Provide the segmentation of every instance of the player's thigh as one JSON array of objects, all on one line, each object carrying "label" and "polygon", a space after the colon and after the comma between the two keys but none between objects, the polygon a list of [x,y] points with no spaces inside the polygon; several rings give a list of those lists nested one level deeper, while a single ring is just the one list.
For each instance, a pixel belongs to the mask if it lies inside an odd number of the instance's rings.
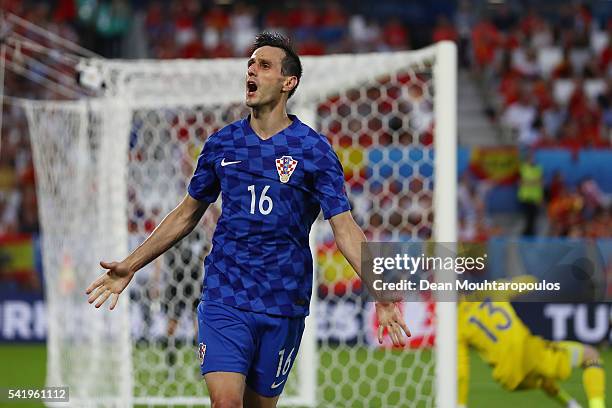
[{"label": "player's thigh", "polygon": [[285,318],[260,315],[258,319],[259,341],[252,365],[246,380],[248,387],[260,396],[270,398],[279,396],[282,392],[298,352],[304,328],[304,318]]},{"label": "player's thigh", "polygon": [[204,375],[204,379],[207,387],[213,408],[239,408],[243,406],[243,398],[245,391],[245,375],[233,372],[211,372]]},{"label": "player's thigh", "polygon": [[554,342],[542,340],[543,341],[531,345],[528,357],[533,358],[535,362],[535,366],[533,372],[545,378],[553,380],[564,380],[571,374],[572,364],[572,357],[570,351],[566,348]]},{"label": "player's thigh", "polygon": [[244,405],[245,408],[275,408],[277,404],[278,400],[280,396],[270,397],[266,397],[259,394],[254,391],[250,387],[246,386],[243,399]]},{"label": "player's thigh", "polygon": [[202,375],[215,372],[222,372],[239,373],[245,376],[247,375],[256,351],[255,328],[248,313],[226,305],[214,302],[202,301],[198,307],[198,353]]}]

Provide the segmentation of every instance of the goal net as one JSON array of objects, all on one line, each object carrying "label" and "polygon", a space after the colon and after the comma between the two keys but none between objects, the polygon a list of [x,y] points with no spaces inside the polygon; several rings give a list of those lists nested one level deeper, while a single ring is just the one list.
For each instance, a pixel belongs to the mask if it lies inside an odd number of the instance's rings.
[{"label": "goal net", "polygon": [[[98,70],[105,83],[105,97],[68,102],[25,101],[36,167],[43,236],[43,251],[49,333],[47,383],[51,386],[69,386],[72,406],[105,406],[208,405],[208,396],[199,372],[194,319],[202,278],[202,261],[208,250],[218,210],[211,209],[194,232],[138,274],[114,311],[97,310],[87,303],[84,288],[100,273],[99,260],[119,260],[144,239],[184,195],[200,149],[209,134],[249,113],[243,102],[246,60],[240,59],[194,61],[89,61],[90,69]],[[354,216],[371,241],[455,241],[456,197],[456,52],[453,44],[442,43],[417,51],[303,58],[304,77],[287,110],[328,137],[344,166],[347,190]],[[317,221],[310,236],[316,268],[313,302],[302,344],[280,404],[285,406],[364,407],[380,406],[447,407],[455,406],[456,382],[455,324],[454,304],[424,300],[404,303],[406,319],[414,335],[406,349],[377,344],[375,316],[372,305],[362,300],[360,282],[338,251],[327,222]]]}]

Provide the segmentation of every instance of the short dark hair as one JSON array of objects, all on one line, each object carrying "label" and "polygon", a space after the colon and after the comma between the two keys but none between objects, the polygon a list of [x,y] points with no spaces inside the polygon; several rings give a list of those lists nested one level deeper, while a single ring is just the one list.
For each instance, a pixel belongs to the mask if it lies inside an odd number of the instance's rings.
[{"label": "short dark hair", "polygon": [[263,32],[256,36],[253,46],[253,52],[259,48],[266,46],[275,47],[284,50],[285,56],[282,61],[281,70],[282,75],[289,76],[296,76],[298,80],[298,84],[289,92],[289,98],[293,95],[299,84],[302,74],[302,67],[301,62],[290,40],[283,35],[277,32]]}]

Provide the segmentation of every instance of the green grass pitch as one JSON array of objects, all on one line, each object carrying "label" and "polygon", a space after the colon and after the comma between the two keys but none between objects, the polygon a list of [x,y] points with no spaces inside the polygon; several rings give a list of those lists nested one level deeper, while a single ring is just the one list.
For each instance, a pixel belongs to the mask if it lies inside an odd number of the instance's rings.
[{"label": "green grass pitch", "polygon": [[[503,390],[491,380],[489,367],[473,352],[471,358],[471,371],[469,407],[474,408],[495,406],[500,408],[522,406],[554,407],[556,406],[539,391],[529,391],[510,393]],[[46,352],[44,345],[13,345],[1,344],[0,349],[0,387],[40,387],[44,385],[45,375]],[[580,402],[584,407],[588,407],[582,388],[580,370],[575,370],[571,377],[563,383],[564,388]],[[336,361],[342,364],[353,365],[348,361],[344,361],[349,355],[345,349],[339,348],[322,350],[320,367],[329,367],[332,361]],[[607,350],[602,352],[606,368],[607,380],[606,387],[608,398],[612,398],[612,350]],[[39,408],[44,406],[39,403],[20,403],[11,405],[1,401],[0,406],[4,407],[29,408]],[[403,360],[402,365],[411,364],[411,353],[397,353],[398,357]],[[349,369],[342,372],[348,373],[349,380],[357,382],[364,379],[357,377],[357,372]],[[326,394],[339,387],[323,387],[320,400],[326,400]],[[364,390],[362,395],[372,395],[372,389]],[[410,404],[397,401],[397,406],[403,406],[410,407]],[[396,381],[408,381],[408,378],[402,378],[400,373]],[[336,379],[332,373],[333,382],[341,380],[341,376]],[[375,406],[375,401],[369,401],[368,406]],[[354,356],[359,360],[359,351]],[[361,383],[370,385],[366,380]]]}]

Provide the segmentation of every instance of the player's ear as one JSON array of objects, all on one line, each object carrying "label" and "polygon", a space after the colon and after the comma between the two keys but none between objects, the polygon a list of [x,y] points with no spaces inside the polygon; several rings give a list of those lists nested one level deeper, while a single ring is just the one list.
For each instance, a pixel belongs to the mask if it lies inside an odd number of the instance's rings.
[{"label": "player's ear", "polygon": [[289,92],[293,89],[298,86],[298,80],[296,76],[288,76],[284,81],[282,90],[284,91],[282,92]]}]

